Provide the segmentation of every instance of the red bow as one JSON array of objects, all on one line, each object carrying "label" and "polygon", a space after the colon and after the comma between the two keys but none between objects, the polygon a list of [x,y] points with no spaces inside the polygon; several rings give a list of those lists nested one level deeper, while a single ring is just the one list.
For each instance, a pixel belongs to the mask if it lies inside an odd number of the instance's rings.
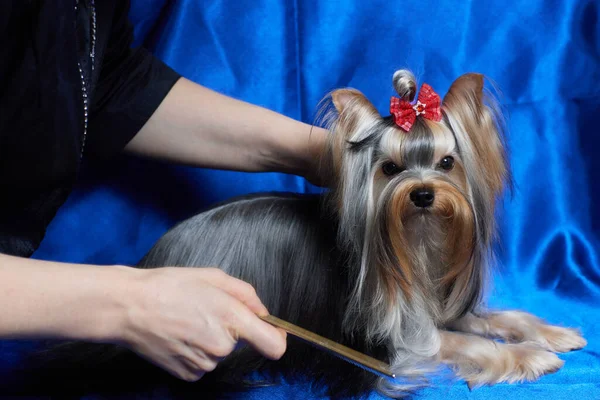
[{"label": "red bow", "polygon": [[425,118],[435,121],[441,121],[441,100],[439,95],[429,85],[424,83],[421,87],[416,104],[394,97],[391,98],[390,107],[390,113],[393,115],[395,123],[401,128],[407,132],[412,128],[417,116],[421,115]]}]

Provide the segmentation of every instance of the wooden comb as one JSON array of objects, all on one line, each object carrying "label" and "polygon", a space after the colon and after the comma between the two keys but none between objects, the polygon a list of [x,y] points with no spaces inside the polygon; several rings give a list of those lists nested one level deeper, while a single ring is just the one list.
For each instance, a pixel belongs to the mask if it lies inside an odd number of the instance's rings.
[{"label": "wooden comb", "polygon": [[376,359],[321,336],[271,315],[260,318],[274,326],[282,329],[288,333],[309,343],[321,349],[328,351],[334,355],[361,368],[369,371],[377,375],[387,378],[395,378],[395,374],[393,374],[387,364]]}]

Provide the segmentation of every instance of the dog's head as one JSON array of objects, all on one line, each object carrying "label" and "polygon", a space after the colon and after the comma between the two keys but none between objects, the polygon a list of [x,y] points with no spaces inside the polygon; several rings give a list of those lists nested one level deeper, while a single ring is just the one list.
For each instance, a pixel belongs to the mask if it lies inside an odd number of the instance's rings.
[{"label": "dog's head", "polygon": [[428,101],[413,102],[417,86],[413,74],[402,69],[394,74],[394,85],[401,99],[392,99],[391,116],[382,117],[362,93],[351,88],[333,91],[331,98],[335,109],[328,128],[333,132],[330,144],[332,168],[336,177],[331,199],[340,220],[340,237],[356,257],[360,267],[353,299],[357,308],[363,300],[372,308],[392,307],[400,296],[408,303],[413,296],[435,296],[438,304],[430,310],[441,321],[451,319],[474,307],[480,297],[483,275],[482,266],[493,238],[495,202],[508,181],[508,171],[499,112],[484,89],[483,75],[467,73],[456,80],[442,101],[438,96],[439,110],[424,102],[436,102],[435,91],[419,97]]}]

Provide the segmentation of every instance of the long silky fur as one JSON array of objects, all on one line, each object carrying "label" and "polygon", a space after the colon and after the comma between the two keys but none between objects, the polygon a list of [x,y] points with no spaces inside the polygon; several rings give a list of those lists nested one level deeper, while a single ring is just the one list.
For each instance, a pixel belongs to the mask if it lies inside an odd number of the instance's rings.
[{"label": "long silky fur", "polygon": [[[192,267],[218,265],[227,273],[253,284],[263,302],[272,314],[382,360],[389,361],[387,349],[383,344],[369,344],[360,339],[366,335],[357,331],[353,338],[345,335],[341,320],[354,277],[335,243],[336,223],[322,207],[323,199],[318,196],[287,194],[267,194],[248,196],[216,207],[183,222],[164,235],[138,264],[138,268],[154,268],[164,266]],[[248,347],[238,350],[222,362],[216,370],[195,383],[188,383],[171,378],[157,368],[152,368],[127,350],[116,346],[81,343],[70,344],[41,354],[34,365],[28,363],[22,372],[26,387],[19,393],[66,394],[136,390],[145,386],[164,384],[179,394],[207,396],[207,390],[222,391],[241,390],[252,372],[259,370],[267,374],[267,382],[276,382],[280,374],[289,378],[307,379],[325,387],[331,397],[343,397],[367,392],[375,386],[376,377],[370,373],[290,337],[286,355],[278,362],[268,361]],[[137,382],[132,372],[138,368],[144,373]]]},{"label": "long silky fur", "polygon": [[[426,149],[432,138],[432,126],[418,119],[412,131],[399,146],[393,135],[403,135],[389,118],[383,118],[359,92],[349,89],[334,92],[321,109],[322,124],[331,131],[326,168],[334,173],[336,185],[324,195],[270,194],[249,195],[220,204],[178,224],[158,240],[136,267],[140,268],[216,266],[256,287],[257,294],[272,314],[391,364],[400,381],[385,380],[289,336],[287,353],[277,362],[267,360],[247,346],[237,350],[197,383],[187,383],[174,378],[120,346],[72,342],[40,353],[23,367],[23,385],[13,385],[17,394],[82,394],[92,392],[122,392],[162,384],[181,397],[210,398],[209,392],[222,399],[223,392],[248,389],[250,375],[260,371],[263,384],[277,383],[282,378],[308,380],[334,398],[365,395],[375,388],[390,397],[402,397],[426,383],[425,375],[436,368],[440,346],[440,329],[481,305],[494,230],[494,201],[507,175],[500,162],[491,178],[479,169],[478,158],[485,147],[466,130],[485,128],[495,138],[496,109],[482,108],[477,99],[467,102],[474,95],[451,92],[449,103],[444,105],[444,125],[452,131],[460,158],[456,168],[462,179],[453,181],[441,172],[424,166],[431,152]],[[380,167],[386,153],[406,151],[411,156],[405,162],[414,164],[409,171],[389,179],[382,176]],[[410,192],[423,184],[435,188],[437,200],[431,210],[418,216],[410,205]],[[133,378],[133,369],[144,373],[141,379]],[[3,393],[11,394],[11,388],[1,388]]]}]

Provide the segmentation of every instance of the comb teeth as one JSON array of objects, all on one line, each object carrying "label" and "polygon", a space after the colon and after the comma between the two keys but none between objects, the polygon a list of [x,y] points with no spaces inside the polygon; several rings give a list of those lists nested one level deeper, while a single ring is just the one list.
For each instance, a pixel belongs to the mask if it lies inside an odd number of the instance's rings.
[{"label": "comb teeth", "polygon": [[326,338],[273,316],[270,315],[260,318],[276,327],[283,329],[288,333],[309,343],[321,349],[325,349],[334,355],[342,359],[363,369],[382,377],[396,379],[395,374],[391,372],[389,366],[385,363]]}]

